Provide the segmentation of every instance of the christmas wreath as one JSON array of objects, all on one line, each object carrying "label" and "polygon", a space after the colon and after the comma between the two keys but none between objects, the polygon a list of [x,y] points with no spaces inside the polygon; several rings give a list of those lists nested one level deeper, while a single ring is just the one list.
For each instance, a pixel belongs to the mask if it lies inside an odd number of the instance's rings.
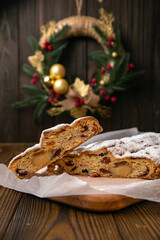
[{"label": "christmas wreath", "polygon": [[[75,118],[87,115],[89,110],[91,115],[96,112],[102,117],[110,117],[110,108],[115,101],[116,103],[116,91],[125,91],[129,85],[129,81],[143,73],[143,71],[135,72],[134,69],[134,64],[130,62],[130,57],[129,53],[125,52],[122,45],[119,31],[115,31],[113,27],[114,18],[112,14],[107,14],[104,9],[100,9],[100,20],[89,16],[73,16],[62,20],[58,22],[51,21],[40,28],[42,35],[38,42],[31,34],[28,38],[29,43],[35,51],[35,55],[27,57],[31,65],[24,64],[23,69],[26,73],[32,76],[31,85],[26,85],[21,88],[32,96],[20,102],[13,103],[13,107],[18,108],[25,107],[31,104],[35,104],[36,106],[33,117],[34,121],[41,115],[43,111],[47,109],[47,113],[51,116],[56,116],[65,111],[69,111],[71,116]],[[88,36],[93,38],[102,46],[103,50],[92,52],[89,58],[97,63],[97,70],[92,78],[86,83],[77,76],[73,81],[70,77],[64,66],[60,62],[60,58],[68,42],[68,39],[73,36]],[[40,88],[35,86],[36,83],[40,83]]]}]

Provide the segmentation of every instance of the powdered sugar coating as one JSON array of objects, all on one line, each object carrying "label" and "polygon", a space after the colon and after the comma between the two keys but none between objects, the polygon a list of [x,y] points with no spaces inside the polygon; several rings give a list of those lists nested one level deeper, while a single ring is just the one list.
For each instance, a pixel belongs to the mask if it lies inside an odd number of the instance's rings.
[{"label": "powdered sugar coating", "polygon": [[[88,151],[94,151],[99,149],[105,147],[113,154],[115,158],[120,159],[125,157],[134,158],[144,158],[149,159],[153,161],[158,165],[160,164],[160,133],[147,132],[149,133],[145,133],[130,137],[121,138],[121,139],[112,140],[108,140],[101,142],[93,143],[83,147],[79,147],[76,149],[76,153],[80,154],[81,152]],[[74,154],[74,151],[72,151],[72,154]]]}]

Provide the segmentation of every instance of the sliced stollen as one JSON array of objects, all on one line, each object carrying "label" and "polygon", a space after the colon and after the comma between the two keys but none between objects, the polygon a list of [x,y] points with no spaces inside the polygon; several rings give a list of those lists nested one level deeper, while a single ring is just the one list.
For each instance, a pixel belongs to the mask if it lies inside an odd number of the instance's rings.
[{"label": "sliced stollen", "polygon": [[41,135],[40,143],[33,146],[34,147],[29,148],[25,151],[19,155],[13,158],[9,164],[8,168],[14,172],[18,178],[22,179],[27,177],[37,171],[52,163],[58,159],[64,156],[65,154],[81,144],[86,141],[93,136],[97,134],[102,131],[102,129],[97,119],[90,117],[85,117],[77,119],[71,124],[60,124],[52,128],[44,130]]},{"label": "sliced stollen", "polygon": [[74,174],[90,176],[95,177],[108,177],[115,178],[113,177],[132,178],[155,179],[160,177],[160,134],[156,133],[146,133],[138,135],[115,140],[109,140],[101,142],[93,143],[83,147],[79,147],[71,152],[61,159],[52,164],[48,166],[48,171],[57,174],[64,172],[74,175]]}]

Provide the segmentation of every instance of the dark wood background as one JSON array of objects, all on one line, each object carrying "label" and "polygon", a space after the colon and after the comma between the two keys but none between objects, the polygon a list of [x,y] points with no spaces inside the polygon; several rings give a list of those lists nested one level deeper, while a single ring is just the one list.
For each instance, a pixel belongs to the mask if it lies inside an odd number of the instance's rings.
[{"label": "dark wood background", "polygon": [[[59,116],[54,119],[45,114],[42,116],[37,124],[32,122],[33,107],[17,110],[11,108],[11,104],[16,101],[24,99],[26,96],[21,90],[21,86],[25,84],[30,84],[30,77],[22,71],[22,65],[27,62],[27,56],[34,54],[27,41],[27,35],[32,34],[39,39],[40,36],[39,27],[52,19],[57,21],[77,13],[76,9],[75,0],[25,0],[9,1],[5,0],[1,6],[0,13],[0,142],[23,142],[38,141],[42,130],[61,122],[71,122],[73,119],[67,115]],[[99,119],[105,131],[125,128],[136,127],[141,131],[153,131],[160,132],[160,35],[160,0],[120,0],[103,0],[102,5],[96,0],[84,0],[82,11],[82,15],[88,15],[99,18],[98,9],[103,6],[107,11],[113,12],[115,18],[115,26],[119,28],[121,32],[124,48],[131,53],[131,59],[135,64],[137,70],[144,69],[146,74],[136,81],[141,81],[138,87],[120,95],[112,110],[112,118],[105,120]],[[94,72],[95,66],[88,58],[89,53],[101,47],[93,40],[85,38],[70,39],[71,40],[63,56],[62,62],[74,77],[78,76],[83,79],[91,78],[92,73]]]}]

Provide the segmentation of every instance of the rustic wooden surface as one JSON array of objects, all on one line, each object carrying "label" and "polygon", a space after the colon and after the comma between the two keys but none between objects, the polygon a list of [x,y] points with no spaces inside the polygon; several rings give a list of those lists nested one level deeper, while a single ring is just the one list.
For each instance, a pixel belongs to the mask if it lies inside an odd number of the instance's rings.
[{"label": "rustic wooden surface", "polygon": [[[22,84],[30,84],[30,77],[22,71],[22,65],[27,62],[27,56],[34,54],[27,41],[27,36],[32,33],[37,39],[40,36],[39,27],[52,19],[57,21],[66,17],[76,14],[75,0],[25,0],[21,1],[19,0],[11,1],[7,0],[2,3],[0,11],[0,124],[0,142],[25,142],[38,141],[42,129],[49,127],[64,121],[71,122],[73,119],[67,115],[59,116],[53,119],[44,113],[38,124],[32,122],[33,107],[18,110],[14,110],[10,105],[15,101],[24,99],[27,96],[21,90]],[[98,9],[103,6],[107,11],[113,12],[115,18],[115,26],[120,29],[122,36],[122,41],[125,49],[131,53],[131,59],[135,64],[137,70],[144,69],[146,72],[145,76],[136,80],[140,82],[139,88],[131,90],[119,96],[118,100],[114,105],[111,119],[104,120],[99,119],[105,131],[133,127],[137,127],[142,131],[160,131],[160,82],[159,78],[160,72],[160,44],[159,46],[160,35],[159,31],[160,25],[160,0],[137,0],[133,1],[123,0],[104,0],[101,4],[96,0],[85,0],[83,4],[82,14],[99,18]],[[71,39],[69,45],[63,55],[62,62],[70,72],[73,78],[78,76],[86,80],[91,78],[95,68],[95,64],[89,61],[88,53],[101,48],[94,40],[80,37],[75,39]]]},{"label": "rustic wooden surface", "polygon": [[[17,240],[22,239],[48,239],[46,240],[55,239],[70,239],[68,240],[77,239],[90,239],[94,240],[101,239],[117,240],[122,239],[135,239],[160,240],[160,235],[159,227],[160,223],[160,204],[148,201],[144,201],[120,210],[111,212],[103,212],[99,213],[81,210],[76,208],[73,208],[63,204],[56,203],[47,199],[41,199],[31,195],[18,192],[1,187],[0,188],[0,239],[6,240],[15,239]],[[32,145],[31,143],[8,144],[0,144],[0,162],[7,164],[10,159],[15,155]]]}]

